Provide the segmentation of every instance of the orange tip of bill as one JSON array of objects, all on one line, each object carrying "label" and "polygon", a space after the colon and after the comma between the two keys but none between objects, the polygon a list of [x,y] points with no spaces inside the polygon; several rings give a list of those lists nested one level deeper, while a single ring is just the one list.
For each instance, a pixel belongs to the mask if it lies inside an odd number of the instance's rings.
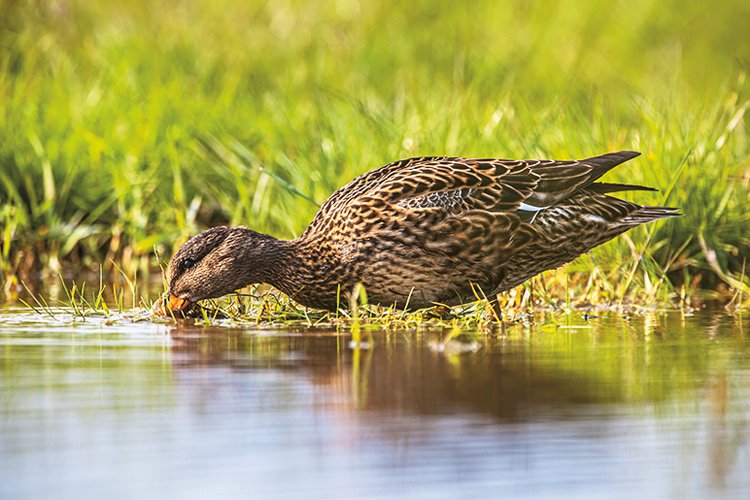
[{"label": "orange tip of bill", "polygon": [[154,305],[154,312],[159,315],[165,316],[169,316],[176,313],[184,312],[190,306],[190,302],[186,299],[169,294],[168,297],[161,297]]},{"label": "orange tip of bill", "polygon": [[168,297],[167,306],[167,310],[173,312],[181,312],[188,308],[190,302],[186,299],[177,297],[171,294]]}]

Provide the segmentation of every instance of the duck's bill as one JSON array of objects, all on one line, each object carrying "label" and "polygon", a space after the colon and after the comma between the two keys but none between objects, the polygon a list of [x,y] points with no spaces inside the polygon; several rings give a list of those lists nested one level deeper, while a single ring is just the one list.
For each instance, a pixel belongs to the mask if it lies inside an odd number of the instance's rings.
[{"label": "duck's bill", "polygon": [[187,299],[182,298],[169,294],[168,298],[166,302],[166,308],[168,312],[177,313],[182,312],[188,309],[191,304]]},{"label": "duck's bill", "polygon": [[186,311],[191,304],[187,299],[183,299],[170,294],[167,296],[162,295],[153,305],[152,311],[156,314],[162,316],[167,316]]},{"label": "duck's bill", "polygon": [[167,296],[162,296],[153,304],[153,313],[159,316],[167,316],[165,317],[174,316],[185,317],[193,304],[189,301],[170,294]]}]

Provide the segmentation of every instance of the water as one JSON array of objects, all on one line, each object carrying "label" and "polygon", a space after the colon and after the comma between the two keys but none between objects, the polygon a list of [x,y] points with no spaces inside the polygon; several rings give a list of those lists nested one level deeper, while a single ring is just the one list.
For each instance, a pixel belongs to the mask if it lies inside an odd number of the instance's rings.
[{"label": "water", "polygon": [[585,321],[579,314],[542,318],[536,326],[510,328],[505,335],[465,334],[451,339],[450,331],[374,332],[368,349],[352,349],[347,333],[182,326],[94,318],[72,325],[63,314],[57,320],[10,310],[0,316],[0,386],[2,397],[0,429],[0,498],[383,498],[505,497],[530,498],[750,498],[750,353],[746,318],[718,313],[683,317],[678,313],[625,317],[613,314]]}]

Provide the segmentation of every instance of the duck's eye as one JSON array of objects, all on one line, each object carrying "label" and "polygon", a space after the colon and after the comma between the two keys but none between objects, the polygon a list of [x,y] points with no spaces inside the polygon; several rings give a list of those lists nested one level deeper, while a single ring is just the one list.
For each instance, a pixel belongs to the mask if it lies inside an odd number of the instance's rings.
[{"label": "duck's eye", "polygon": [[191,257],[187,257],[183,260],[182,265],[184,269],[187,269],[193,267],[196,263],[195,259]]}]

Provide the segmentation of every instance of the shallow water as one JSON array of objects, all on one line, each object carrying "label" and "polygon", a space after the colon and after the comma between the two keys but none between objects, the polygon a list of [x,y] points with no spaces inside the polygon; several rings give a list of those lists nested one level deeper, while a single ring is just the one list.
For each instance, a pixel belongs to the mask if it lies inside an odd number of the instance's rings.
[{"label": "shallow water", "polygon": [[627,317],[613,314],[585,321],[579,314],[542,317],[534,327],[512,327],[503,335],[465,334],[452,338],[449,331],[374,332],[367,349],[352,348],[346,332],[259,330],[255,328],[208,328],[93,318],[72,325],[62,312],[57,319],[10,311],[0,315],[0,387],[2,398],[0,429],[0,498],[140,498],[273,497],[380,498],[386,496],[417,498],[470,497],[557,498],[750,498],[750,353],[746,318],[719,313],[684,316],[674,313]]}]

